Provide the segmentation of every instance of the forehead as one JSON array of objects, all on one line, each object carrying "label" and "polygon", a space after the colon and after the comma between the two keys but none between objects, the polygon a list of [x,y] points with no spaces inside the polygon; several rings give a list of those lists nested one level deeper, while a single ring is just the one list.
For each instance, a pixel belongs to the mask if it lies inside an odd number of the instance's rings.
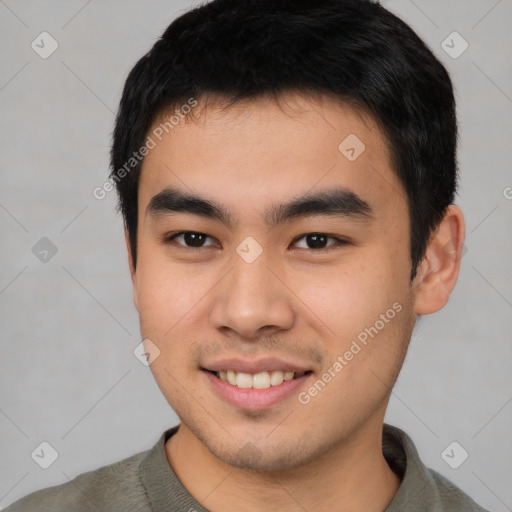
[{"label": "forehead", "polygon": [[392,195],[404,200],[403,190],[391,167],[387,141],[371,116],[353,107],[328,96],[312,97],[296,93],[280,95],[279,101],[269,98],[242,100],[226,107],[226,102],[199,100],[196,106],[176,124],[165,124],[172,112],[163,112],[155,122],[148,134],[155,141],[155,147],[145,156],[139,184],[139,207],[145,208],[154,195],[169,187],[176,187],[234,205],[239,211],[252,209],[284,197],[296,197],[318,187],[325,189],[331,186],[341,186],[378,203],[389,202]]}]

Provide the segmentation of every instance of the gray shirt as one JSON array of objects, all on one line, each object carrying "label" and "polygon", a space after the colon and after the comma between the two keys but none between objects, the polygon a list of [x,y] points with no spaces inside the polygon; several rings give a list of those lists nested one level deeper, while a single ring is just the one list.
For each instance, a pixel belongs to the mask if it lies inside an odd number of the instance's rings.
[{"label": "gray shirt", "polygon": [[[33,492],[7,507],[6,512],[143,512],[208,512],[189,493],[180,482],[167,460],[165,452],[165,443],[177,430],[177,426],[165,431],[151,450],[141,452],[123,460],[77,476],[70,482]],[[402,481],[398,491],[384,512],[414,511],[429,512],[487,512],[462,491],[438,473],[427,468],[422,462],[410,437],[398,428],[384,424],[383,435],[383,453],[389,465]]]}]

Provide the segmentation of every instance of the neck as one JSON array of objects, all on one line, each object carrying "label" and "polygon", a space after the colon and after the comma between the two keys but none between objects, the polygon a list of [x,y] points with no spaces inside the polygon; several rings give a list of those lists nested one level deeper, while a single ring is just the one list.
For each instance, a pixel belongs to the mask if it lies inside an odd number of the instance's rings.
[{"label": "neck", "polygon": [[361,428],[353,435],[313,462],[289,470],[271,472],[246,470],[234,467],[217,458],[182,424],[177,433],[166,442],[166,456],[172,468],[184,486],[197,501],[212,512],[248,512],[263,510],[271,512],[284,510],[303,510],[356,512],[362,510],[369,512],[382,512],[389,505],[400,485],[400,479],[389,467],[382,453],[382,423],[374,426],[370,425]]}]

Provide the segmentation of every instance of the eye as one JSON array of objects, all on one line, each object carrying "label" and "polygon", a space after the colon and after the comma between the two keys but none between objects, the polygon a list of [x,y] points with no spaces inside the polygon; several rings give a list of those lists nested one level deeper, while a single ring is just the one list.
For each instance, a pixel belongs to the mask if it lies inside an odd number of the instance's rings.
[{"label": "eye", "polygon": [[[329,236],[323,233],[310,233],[300,237],[295,240],[295,244],[299,240],[305,239],[306,247],[299,247],[302,248],[320,250],[328,249],[333,246],[337,246],[346,244],[347,242],[343,240],[333,236]],[[327,245],[327,242],[329,239],[333,241],[333,243]]]},{"label": "eye", "polygon": [[186,231],[180,232],[164,237],[166,242],[173,242],[176,240],[181,239],[184,243],[179,243],[177,244],[188,248],[199,248],[214,244],[204,245],[204,241],[208,238],[212,238],[207,235],[203,233],[190,231]]},{"label": "eye", "polygon": [[[322,233],[314,233],[304,234],[295,240],[293,244],[297,245],[299,241],[304,239],[303,246],[298,248],[311,249],[316,251],[329,250],[330,247],[344,245],[348,242],[342,239]],[[182,247],[193,249],[197,249],[209,246],[216,246],[216,243],[205,244],[205,240],[213,238],[203,233],[191,231],[184,231],[165,236],[165,243],[173,242]],[[327,243],[330,239],[331,243]]]}]

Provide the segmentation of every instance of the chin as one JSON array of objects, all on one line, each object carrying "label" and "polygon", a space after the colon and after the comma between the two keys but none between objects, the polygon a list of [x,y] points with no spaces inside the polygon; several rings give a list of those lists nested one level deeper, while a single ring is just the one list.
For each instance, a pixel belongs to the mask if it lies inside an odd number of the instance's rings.
[{"label": "chin", "polygon": [[269,442],[269,440],[265,440],[261,443],[248,441],[242,441],[237,443],[237,447],[234,446],[235,440],[232,445],[226,444],[217,444],[213,445],[206,438],[203,443],[213,455],[227,464],[237,468],[252,471],[273,472],[284,471],[299,467],[315,459],[318,455],[318,451],[308,443],[307,446],[301,447],[302,443],[292,442],[286,444],[281,441],[275,444]]}]

